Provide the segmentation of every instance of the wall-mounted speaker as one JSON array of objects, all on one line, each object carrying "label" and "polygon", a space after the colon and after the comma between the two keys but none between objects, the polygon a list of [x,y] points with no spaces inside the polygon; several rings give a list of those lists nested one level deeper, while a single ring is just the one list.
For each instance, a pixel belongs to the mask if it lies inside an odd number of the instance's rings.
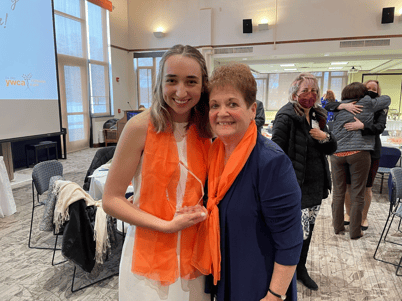
[{"label": "wall-mounted speaker", "polygon": [[243,33],[252,33],[252,19],[243,19]]},{"label": "wall-mounted speaker", "polygon": [[383,8],[382,15],[381,24],[393,23],[394,19],[394,15],[395,7],[386,7],[388,8]]}]

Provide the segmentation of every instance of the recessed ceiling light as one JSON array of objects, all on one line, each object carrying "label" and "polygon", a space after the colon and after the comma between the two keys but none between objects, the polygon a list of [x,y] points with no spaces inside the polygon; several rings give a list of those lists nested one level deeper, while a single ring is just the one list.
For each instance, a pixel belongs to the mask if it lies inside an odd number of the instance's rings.
[{"label": "recessed ceiling light", "polygon": [[331,62],[331,65],[344,65],[348,64],[348,62]]},{"label": "recessed ceiling light", "polygon": [[323,55],[325,56],[329,56],[329,54],[327,53],[325,54]]},{"label": "recessed ceiling light", "polygon": [[338,70],[343,69],[343,67],[329,67],[330,70]]},{"label": "recessed ceiling light", "polygon": [[249,58],[244,58],[241,60],[247,60]]},{"label": "recessed ceiling light", "polygon": [[290,68],[286,69],[286,68],[283,70],[288,71],[297,71],[297,68]]},{"label": "recessed ceiling light", "polygon": [[294,64],[283,64],[279,66],[283,67],[292,67],[296,65]]}]

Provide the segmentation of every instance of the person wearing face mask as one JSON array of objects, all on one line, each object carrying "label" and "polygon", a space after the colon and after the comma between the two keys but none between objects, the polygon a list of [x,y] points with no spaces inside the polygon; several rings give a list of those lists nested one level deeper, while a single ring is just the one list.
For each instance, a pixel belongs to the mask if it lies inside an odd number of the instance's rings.
[{"label": "person wearing face mask", "polygon": [[[371,156],[371,163],[364,196],[364,206],[362,216],[362,220],[361,229],[364,231],[368,229],[368,221],[367,217],[372,197],[372,187],[379,166],[379,162],[381,155],[381,141],[380,136],[385,129],[387,118],[388,108],[375,111],[373,122],[367,123],[369,122],[363,123],[362,121],[355,117],[353,122],[346,123],[344,126],[348,131],[361,131],[362,135],[374,135],[375,141],[374,150],[370,152]],[[379,97],[381,94],[381,89],[378,80],[369,80],[364,83],[368,90],[367,94],[373,99]],[[353,113],[353,109],[356,108],[361,111],[361,106],[350,103],[348,104],[330,103],[325,106],[325,109],[332,112],[344,109]],[[345,211],[344,224],[349,226],[350,222],[350,177],[348,174],[347,179],[347,187],[345,197]]]},{"label": "person wearing face mask", "polygon": [[301,281],[303,285],[312,290],[318,290],[318,285],[312,280],[307,271],[306,264],[307,257],[315,222],[323,199],[327,198],[331,189],[331,181],[329,167],[326,156],[335,152],[337,147],[336,139],[328,130],[326,124],[327,112],[319,106],[319,93],[318,80],[311,74],[302,72],[293,82],[289,90],[289,102],[278,111],[274,120],[272,140],[279,145],[291,160],[296,174],[297,180],[302,192],[301,202],[303,234],[303,243],[301,255],[296,271],[297,279]]},{"label": "person wearing face mask", "polygon": [[[387,96],[383,96],[373,99],[368,95],[368,91],[365,85],[361,83],[355,82],[346,86],[342,92],[342,101],[339,106],[340,111],[334,113],[334,124],[333,133],[338,141],[338,148],[335,154],[331,158],[331,167],[334,185],[332,208],[333,225],[335,234],[341,234],[345,231],[344,222],[344,209],[347,175],[350,174],[350,220],[349,233],[351,239],[358,239],[364,235],[361,228],[362,222],[362,215],[364,204],[364,196],[371,163],[371,159],[370,152],[374,150],[375,140],[374,135],[363,135],[362,131],[358,130],[351,130],[351,125],[358,120],[364,124],[373,124],[374,112],[385,109],[389,106],[391,99]],[[348,109],[341,109],[346,107],[351,107]]]}]

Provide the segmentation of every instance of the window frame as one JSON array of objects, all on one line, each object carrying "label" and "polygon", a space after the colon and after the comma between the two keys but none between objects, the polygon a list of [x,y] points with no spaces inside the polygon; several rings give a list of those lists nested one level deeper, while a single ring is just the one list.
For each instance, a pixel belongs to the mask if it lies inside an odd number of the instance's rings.
[{"label": "window frame", "polygon": [[[137,110],[140,105],[145,104],[141,102],[140,89],[140,70],[151,70],[151,79],[152,83],[151,90],[152,93],[156,83],[156,78],[158,71],[159,66],[157,62],[158,58],[162,57],[165,52],[135,52],[133,55],[133,59],[135,78],[136,94],[137,106]],[[152,58],[152,66],[139,66],[138,59],[142,58]],[[152,101],[152,97],[148,102],[147,106],[150,107]]]},{"label": "window frame", "polygon": [[[109,18],[109,11],[103,8],[101,8],[103,51],[103,57],[104,61],[95,60],[90,58],[90,51],[88,23],[89,22],[88,15],[88,0],[80,0],[80,17],[73,16],[58,10],[54,9],[54,16],[58,15],[81,23],[82,57],[62,54],[57,51],[57,56],[63,56],[63,58],[72,62],[77,60],[77,59],[86,61],[86,67],[88,75],[87,89],[88,93],[88,104],[89,106],[88,111],[91,118],[114,116],[113,104],[112,81],[111,76],[112,72],[111,65],[110,27]],[[95,113],[93,112],[94,102],[94,98],[92,90],[92,80],[90,70],[91,64],[104,66],[105,72],[105,88],[106,108],[105,112]],[[92,5],[96,5],[90,2]]]}]

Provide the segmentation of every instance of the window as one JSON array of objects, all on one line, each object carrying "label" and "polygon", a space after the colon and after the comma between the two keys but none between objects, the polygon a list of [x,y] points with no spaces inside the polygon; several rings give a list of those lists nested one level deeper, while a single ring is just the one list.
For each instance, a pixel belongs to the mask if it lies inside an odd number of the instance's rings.
[{"label": "window", "polygon": [[142,105],[148,108],[151,106],[152,100],[152,96],[153,88],[156,82],[156,77],[159,71],[159,64],[164,52],[150,52],[146,53],[134,53],[134,67],[136,75],[137,85],[137,92],[138,106]]},{"label": "window", "polygon": [[91,116],[104,116],[113,115],[113,109],[110,85],[110,59],[108,42],[109,38],[108,27],[109,29],[108,11],[96,5],[84,0],[72,0],[68,1],[58,0],[54,1],[55,14],[56,36],[58,57],[63,57],[63,61],[66,61],[68,65],[85,65],[89,75],[88,81],[82,84],[89,84],[89,94],[90,112]]},{"label": "window", "polygon": [[113,116],[113,104],[111,94],[110,72],[111,73],[109,44],[109,11],[104,9],[85,0],[54,0],[54,10],[60,90],[62,109],[62,125],[67,128],[67,148],[69,152],[87,148],[90,143],[90,117]]},{"label": "window", "polygon": [[[267,102],[268,103],[264,104],[266,110],[272,110],[277,111],[284,105],[288,102],[289,90],[291,84],[298,74],[299,73],[270,73],[268,79],[268,93]],[[329,89],[333,90],[337,99],[340,99],[342,89],[346,86],[348,77],[347,76],[347,72],[310,72],[317,78],[320,90],[321,96]]]}]

